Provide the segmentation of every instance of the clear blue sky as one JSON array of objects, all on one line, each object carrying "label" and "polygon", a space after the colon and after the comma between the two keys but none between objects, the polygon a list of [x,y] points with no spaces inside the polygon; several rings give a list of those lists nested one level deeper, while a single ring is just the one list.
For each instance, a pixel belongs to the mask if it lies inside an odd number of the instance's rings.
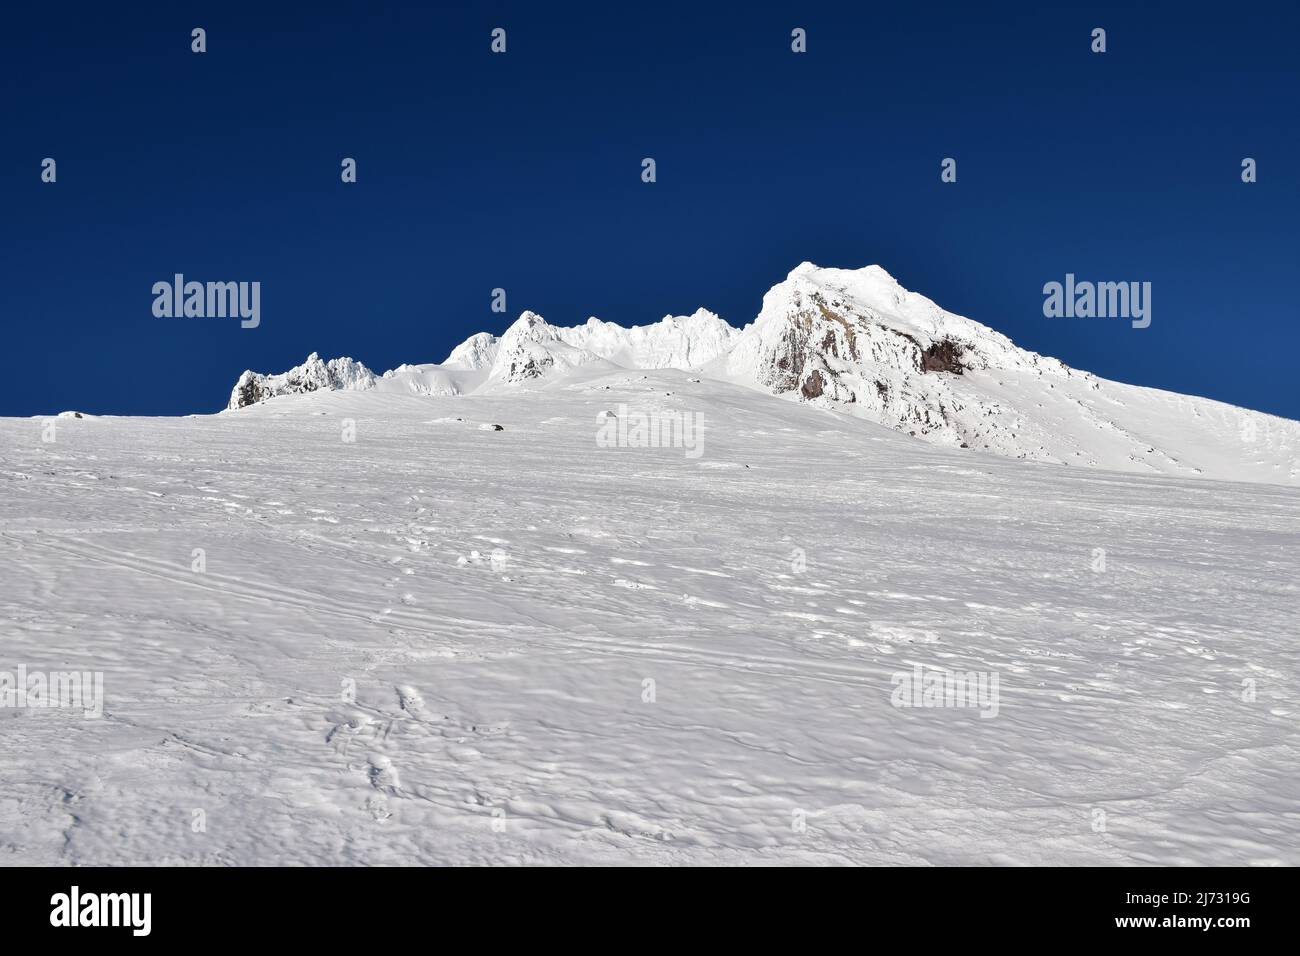
[{"label": "clear blue sky", "polygon": [[[907,286],[1064,362],[1119,380],[1184,391],[1300,419],[1295,357],[1300,351],[1298,4],[953,4],[949,3],[310,3],[9,4],[0,33],[4,136],[0,159],[0,305],[5,330],[0,416],[60,412],[176,414],[220,409],[241,370],[280,371],[311,353],[354,356],[379,372],[405,362],[439,361],[469,333],[500,330],[525,307],[563,325],[597,316],[629,325],[709,307],[737,326],[753,319],[764,292],[803,259],[846,268],[879,262]],[[1084,279],[1152,281],[1152,327],[1134,331],[1126,321],[1043,318],[1041,286],[1070,272]],[[150,287],[178,272],[197,280],[260,280],[262,326],[244,331],[235,320],[154,318]],[[342,157],[358,159],[359,183],[340,183]],[[510,315],[490,312],[492,288],[507,289]],[[808,29],[808,54],[790,52],[790,30]],[[940,183],[940,160],[958,159],[958,183]],[[1090,30],[1108,30],[1108,53],[1090,53]],[[208,53],[190,53],[192,27],[207,29]],[[1259,183],[1240,182],[1244,156],[1258,160]],[[489,32],[508,30],[508,53],[492,55]],[[40,161],[57,159],[58,183],[40,183]],[[658,161],[658,183],[640,182],[644,156]]]}]

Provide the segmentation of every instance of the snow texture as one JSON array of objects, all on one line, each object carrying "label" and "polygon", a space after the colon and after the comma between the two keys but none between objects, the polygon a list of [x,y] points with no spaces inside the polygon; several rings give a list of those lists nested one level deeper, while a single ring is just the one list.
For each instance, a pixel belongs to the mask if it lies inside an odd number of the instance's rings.
[{"label": "snow texture", "polygon": [[[1184,477],[1227,470],[1241,449],[1215,443],[1247,412],[1075,374],[896,288],[884,273],[800,269],[770,294],[756,323],[733,332],[705,313],[638,331],[597,323],[557,330],[528,314],[499,339],[474,337],[441,366],[409,366],[380,377],[345,359],[240,382],[279,397],[223,414],[173,419],[94,417],[37,420],[0,419],[0,670],[103,672],[103,717],[66,709],[0,707],[0,859],[13,864],[1300,864],[1297,606],[1300,498],[1287,486]],[[916,669],[997,677],[997,708],[895,706],[898,680]],[[703,455],[676,447],[602,447],[596,431],[634,413],[701,416]],[[1008,459],[1029,444],[1065,461],[1070,442],[1125,472]],[[1275,480],[1280,438],[1261,434],[1240,475]],[[962,362],[962,372],[917,370],[916,356],[943,339],[961,348],[930,351],[932,365]],[[987,435],[1000,456],[954,444]],[[923,432],[933,445],[899,434],[896,416]],[[1129,462],[1129,450],[1159,440],[1161,449]],[[799,394],[817,371],[822,394]]]}]

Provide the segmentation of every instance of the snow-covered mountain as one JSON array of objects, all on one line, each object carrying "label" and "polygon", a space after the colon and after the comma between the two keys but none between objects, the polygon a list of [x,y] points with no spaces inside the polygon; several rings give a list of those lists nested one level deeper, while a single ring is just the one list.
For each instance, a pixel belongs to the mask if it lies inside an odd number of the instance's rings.
[{"label": "snow-covered mountain", "polygon": [[1015,346],[1007,337],[974,320],[945,311],[928,298],[905,289],[878,265],[856,270],[821,268],[805,261],[767,293],[756,321],[739,330],[707,310],[630,329],[594,318],[575,328],[555,326],[527,311],[499,337],[480,332],[455,348],[444,363],[401,367],[378,376],[351,358],[323,362],[313,353],[304,365],[276,376],[244,372],[232,393],[228,408],[236,409],[279,395],[318,390],[371,390],[428,395],[458,395],[562,384],[580,370],[585,375],[627,369],[683,369],[862,418],[939,445],[980,450],[1017,458],[1130,471],[1300,484],[1300,423],[1210,400],[1110,381]]}]

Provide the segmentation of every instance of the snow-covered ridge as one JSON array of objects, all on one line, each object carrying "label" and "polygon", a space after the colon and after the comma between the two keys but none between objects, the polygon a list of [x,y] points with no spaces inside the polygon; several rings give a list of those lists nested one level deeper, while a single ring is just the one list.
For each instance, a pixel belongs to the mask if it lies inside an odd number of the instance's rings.
[{"label": "snow-covered ridge", "polygon": [[481,332],[454,349],[444,364],[472,369],[490,368],[498,379],[516,382],[539,377],[559,359],[561,365],[576,366],[603,360],[630,369],[696,368],[727,353],[741,332],[711,312],[701,308],[689,317],[666,316],[658,323],[627,328],[592,317],[583,326],[563,327],[549,325],[541,316],[528,310],[498,338]]},{"label": "snow-covered ridge", "polygon": [[236,409],[280,395],[320,390],[376,390],[431,395],[455,395],[553,385],[580,369],[587,375],[631,369],[681,369],[866,419],[936,444],[981,450],[1016,458],[1126,470],[1300,484],[1300,423],[1208,400],[1108,381],[1019,347],[993,328],[943,309],[923,295],[905,289],[879,265],[853,270],[822,268],[805,261],[768,292],[756,320],[739,330],[706,309],[631,328],[593,318],[575,327],[555,326],[528,310],[498,337],[482,331],[455,348],[443,363],[401,367],[378,376],[350,358],[322,362],[314,353],[303,365],[276,376],[245,371],[233,390],[228,408]]},{"label": "snow-covered ridge", "polygon": [[375,390],[451,395],[469,393],[490,383],[517,384],[539,379],[559,369],[606,365],[633,369],[696,368],[725,354],[742,333],[704,308],[687,317],[668,316],[654,324],[627,328],[592,317],[583,326],[554,327],[534,312],[526,311],[500,336],[478,332],[456,347],[442,364],[403,365],[380,376],[350,357],[323,362],[315,352],[301,365],[283,373],[270,375],[245,370],[233,388],[227,407],[234,410],[279,396],[322,390]]},{"label": "snow-covered ridge", "polygon": [[373,388],[375,375],[362,364],[346,357],[322,361],[314,351],[307,358],[304,363],[280,374],[263,375],[247,370],[241,375],[232,391],[228,407],[237,408],[253,404],[279,395],[299,394],[321,390],[353,390]]}]

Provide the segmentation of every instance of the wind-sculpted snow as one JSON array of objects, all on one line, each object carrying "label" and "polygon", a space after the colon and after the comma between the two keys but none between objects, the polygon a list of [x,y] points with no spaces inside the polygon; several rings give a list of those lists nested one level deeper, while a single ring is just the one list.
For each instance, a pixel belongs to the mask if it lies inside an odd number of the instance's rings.
[{"label": "wind-sculpted snow", "polygon": [[[1297,601],[1300,597],[1300,498],[1289,488],[1076,469],[924,444],[888,429],[684,371],[610,371],[591,365],[536,390],[528,383],[456,396],[415,393],[400,382],[279,397],[230,414],[179,419],[57,418],[50,443],[41,420],[0,419],[0,670],[102,672],[103,716],[45,707],[0,707],[0,855],[13,864],[825,863],[1300,864]],[[613,415],[702,424],[700,451],[597,440]],[[946,693],[966,674],[968,697]]]},{"label": "wind-sculpted snow", "polygon": [[585,326],[557,329],[560,338],[567,343],[585,348],[623,367],[638,369],[657,369],[666,368],[689,369],[698,368],[726,353],[741,333],[716,315],[700,308],[693,315],[686,317],[669,316],[652,325],[628,328],[591,318]]},{"label": "wind-sculpted snow", "polygon": [[908,291],[877,265],[857,270],[827,269],[804,262],[767,293],[755,322],[738,330],[707,310],[629,329],[593,318],[578,327],[555,326],[527,311],[499,337],[480,332],[456,348],[442,365],[403,366],[378,379],[352,359],[339,359],[351,372],[310,371],[320,360],[276,377],[244,372],[228,404],[233,410],[277,395],[321,388],[403,391],[419,394],[521,393],[521,388],[560,387],[569,376],[618,369],[682,369],[878,423],[938,445],[987,451],[1013,458],[1130,471],[1300,485],[1300,423],[1208,400],[1108,381],[1015,346],[1007,337],[976,321],[947,312],[922,295]]}]

